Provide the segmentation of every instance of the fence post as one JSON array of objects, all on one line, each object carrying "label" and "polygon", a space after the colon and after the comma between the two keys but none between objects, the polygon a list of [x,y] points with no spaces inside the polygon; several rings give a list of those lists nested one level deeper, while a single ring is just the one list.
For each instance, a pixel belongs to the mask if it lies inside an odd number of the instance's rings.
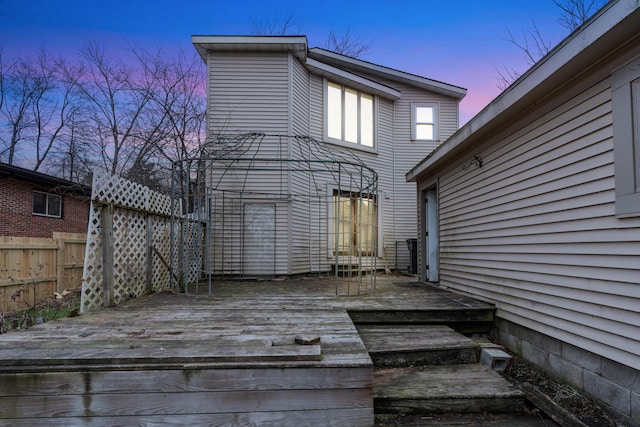
[{"label": "fence post", "polygon": [[64,238],[59,236],[53,236],[56,241],[57,248],[56,255],[56,278],[57,276],[56,291],[61,293],[64,289],[64,278],[66,254],[65,251],[66,242]]},{"label": "fence post", "polygon": [[114,253],[113,238],[113,204],[108,204],[102,207],[102,215],[103,263],[103,306],[109,306],[114,305],[115,296],[114,295],[114,265],[113,257]]},{"label": "fence post", "polygon": [[153,279],[153,222],[152,215],[147,214],[146,229],[147,234],[146,239],[146,283],[147,291],[152,291],[153,285],[152,281]]}]

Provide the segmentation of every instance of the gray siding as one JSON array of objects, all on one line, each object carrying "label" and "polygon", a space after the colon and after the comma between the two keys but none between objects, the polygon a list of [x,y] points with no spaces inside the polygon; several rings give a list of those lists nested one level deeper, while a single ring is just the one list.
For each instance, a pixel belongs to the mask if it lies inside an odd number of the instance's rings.
[{"label": "gray siding", "polygon": [[[289,128],[289,56],[286,52],[281,54],[241,53],[217,53],[209,57],[208,65],[209,77],[208,126],[212,134],[234,135],[252,132],[287,135]],[[215,269],[226,274],[245,274],[245,256],[252,253],[252,248],[246,248],[243,236],[243,218],[246,204],[275,204],[275,252],[274,266],[266,274],[288,274],[290,270],[288,253],[290,244],[288,233],[280,231],[287,229],[289,222],[289,207],[286,201],[273,195],[289,193],[288,175],[277,170],[266,172],[259,169],[269,168],[274,165],[252,162],[241,164],[231,173],[222,169],[211,171],[213,183],[219,183],[212,188],[223,188],[227,190],[222,201],[222,194],[213,204],[218,207],[220,214],[213,216],[220,218],[225,214],[225,221],[215,235],[213,244],[216,258],[220,263]],[[245,152],[237,154],[247,158],[288,158],[287,139],[268,138],[247,140],[252,143],[243,147]],[[246,191],[242,195],[233,191]]]},{"label": "gray siding", "polygon": [[[249,53],[217,52],[209,57],[209,98],[208,121],[209,130],[213,135],[255,132],[283,135],[308,135],[322,141],[324,122],[323,78],[309,73],[301,62],[288,53]],[[437,147],[440,141],[426,142],[411,141],[411,102],[437,102],[439,106],[441,141],[457,129],[458,117],[458,104],[456,100],[392,81],[380,81],[379,77],[365,76],[402,91],[402,99],[395,101],[377,97],[376,153],[372,153],[355,148],[351,150],[378,173],[379,244],[383,258],[381,267],[405,269],[409,263],[406,239],[415,238],[417,227],[414,184],[406,183],[404,176],[418,158],[424,157]],[[248,179],[242,181],[244,186],[259,194],[273,193],[275,189],[293,197],[290,201],[280,201],[276,209],[277,242],[276,274],[303,273],[309,271],[309,261],[319,260],[318,254],[329,254],[329,225],[330,178],[317,177],[313,180],[299,172],[288,170],[285,164],[280,172],[251,173]],[[272,140],[255,148],[264,157],[295,159],[299,154],[294,152],[292,146]],[[225,259],[231,259],[230,254],[241,257],[242,246],[237,235],[226,229],[225,238],[229,243],[219,245],[219,250],[225,253]],[[238,215],[243,208],[242,203],[268,203],[268,198],[255,195],[253,200],[234,201]],[[323,271],[329,268],[329,263],[321,262],[310,270]],[[237,270],[242,268],[229,265],[224,270]],[[227,184],[233,186],[233,178],[229,175]],[[241,222],[233,227],[241,233]],[[340,149],[330,144],[329,149]]]},{"label": "gray siding", "polygon": [[232,53],[216,52],[216,55],[210,55],[208,63],[209,77],[208,121],[209,131],[214,134],[228,134],[252,132],[260,132],[278,134],[287,134],[289,130],[289,55],[285,53]]},{"label": "gray siding", "polygon": [[540,108],[546,108],[504,131],[491,147],[480,152],[484,165],[466,168],[472,155],[440,177],[440,284],[496,303],[500,317],[634,368],[640,368],[640,337],[637,333],[640,320],[640,218],[615,218],[615,207],[610,80],[604,76],[587,82]]},{"label": "gray siding", "polygon": [[[405,239],[416,238],[417,223],[415,195],[415,184],[405,182],[405,174],[415,164],[416,160],[429,154],[445,139],[458,129],[458,104],[456,100],[407,85],[363,75],[396,89],[402,92],[402,98],[396,101],[391,101],[378,96],[377,105],[376,154],[354,149],[355,153],[379,174],[379,217],[381,228],[381,241],[383,257],[382,266],[405,270],[409,264],[409,255]],[[437,102],[439,106],[440,140],[431,142],[419,141],[411,141],[411,102]],[[318,139],[323,139],[323,77],[311,76],[310,132],[312,136]]]},{"label": "gray siding", "polygon": [[[326,253],[326,245],[319,236],[319,229],[326,227],[322,221],[322,216],[318,210],[319,206],[318,200],[315,196],[316,191],[309,174],[301,171],[292,164],[294,170],[290,171],[291,194],[294,195],[291,204],[291,219],[289,228],[290,240],[291,273],[295,274],[326,270],[328,265],[317,265],[318,258]],[[308,72],[297,59],[290,57],[291,67],[291,97],[292,135],[309,135],[310,95],[310,77]],[[292,144],[289,158],[293,160],[302,160],[305,153],[300,153],[298,145]]]}]

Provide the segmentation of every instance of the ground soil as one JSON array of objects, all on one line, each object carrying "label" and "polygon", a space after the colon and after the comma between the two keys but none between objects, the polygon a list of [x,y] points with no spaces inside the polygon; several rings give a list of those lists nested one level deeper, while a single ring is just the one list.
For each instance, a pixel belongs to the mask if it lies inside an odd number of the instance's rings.
[{"label": "ground soil", "polygon": [[509,367],[503,374],[506,379],[515,384],[521,384],[527,382],[542,392],[557,404],[572,414],[589,427],[615,427],[620,424],[606,412],[603,407],[590,398],[569,386],[553,379],[535,369],[530,365],[518,357],[514,355],[512,361]]}]

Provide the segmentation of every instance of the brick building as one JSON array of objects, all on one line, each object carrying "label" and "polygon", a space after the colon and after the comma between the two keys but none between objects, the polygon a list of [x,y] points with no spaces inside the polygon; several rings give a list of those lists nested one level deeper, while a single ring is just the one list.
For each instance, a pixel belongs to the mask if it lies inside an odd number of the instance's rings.
[{"label": "brick building", "polygon": [[52,232],[86,233],[87,229],[91,190],[90,186],[83,185],[41,173],[6,164],[0,162],[0,236],[31,237],[52,237]]}]

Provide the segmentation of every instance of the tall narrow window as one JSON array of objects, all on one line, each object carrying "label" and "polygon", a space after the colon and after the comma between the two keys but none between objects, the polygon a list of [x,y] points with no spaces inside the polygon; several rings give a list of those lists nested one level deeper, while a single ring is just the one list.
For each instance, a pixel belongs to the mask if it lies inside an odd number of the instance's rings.
[{"label": "tall narrow window", "polygon": [[438,140],[438,109],[436,103],[412,103],[412,140]]},{"label": "tall narrow window", "polygon": [[377,205],[375,197],[356,193],[342,192],[339,195],[337,191],[333,195],[334,217],[334,227],[336,248],[339,255],[364,256],[374,256],[377,245]]},{"label": "tall narrow window", "polygon": [[61,218],[62,201],[61,196],[37,191],[34,191],[33,196],[33,209],[32,211],[34,215],[47,216]]},{"label": "tall narrow window", "polygon": [[327,82],[327,135],[329,138],[369,147],[374,147],[374,99],[371,95],[331,82]]}]

